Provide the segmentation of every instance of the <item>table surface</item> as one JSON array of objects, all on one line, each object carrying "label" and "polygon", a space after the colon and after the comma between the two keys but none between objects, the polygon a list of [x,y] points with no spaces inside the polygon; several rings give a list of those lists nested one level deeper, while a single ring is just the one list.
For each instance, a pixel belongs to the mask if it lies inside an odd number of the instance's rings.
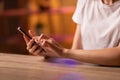
[{"label": "table surface", "polygon": [[0,53],[0,80],[120,80],[120,68],[118,67],[107,67],[97,66],[83,65],[79,64],[75,65],[70,65],[54,63],[46,62],[43,57],[35,56],[22,55],[12,54]]}]

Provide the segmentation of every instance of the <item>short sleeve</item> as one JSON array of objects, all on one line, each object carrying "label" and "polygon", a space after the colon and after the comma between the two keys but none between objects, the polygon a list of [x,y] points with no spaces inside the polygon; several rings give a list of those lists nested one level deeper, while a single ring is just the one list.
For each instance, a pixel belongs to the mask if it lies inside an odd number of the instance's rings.
[{"label": "short sleeve", "polygon": [[78,24],[82,24],[84,16],[84,12],[86,1],[87,0],[78,0],[75,12],[74,13],[72,18],[74,22]]}]

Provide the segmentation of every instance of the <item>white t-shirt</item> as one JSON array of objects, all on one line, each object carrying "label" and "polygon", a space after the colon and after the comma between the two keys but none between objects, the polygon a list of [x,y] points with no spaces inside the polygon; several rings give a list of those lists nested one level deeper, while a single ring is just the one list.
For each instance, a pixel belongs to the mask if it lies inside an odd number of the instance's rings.
[{"label": "white t-shirt", "polygon": [[120,40],[120,0],[116,2],[111,5],[106,5],[101,1],[103,0],[78,0],[77,7],[75,12],[73,16],[73,21],[76,22],[76,23],[81,25],[81,31],[82,41],[83,49],[87,50],[98,49],[108,48],[115,47],[119,44]]}]

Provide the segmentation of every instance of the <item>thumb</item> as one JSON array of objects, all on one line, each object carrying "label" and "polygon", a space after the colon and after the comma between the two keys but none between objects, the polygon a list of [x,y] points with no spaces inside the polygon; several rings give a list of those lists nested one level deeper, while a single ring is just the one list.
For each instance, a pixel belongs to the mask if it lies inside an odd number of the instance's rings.
[{"label": "thumb", "polygon": [[28,31],[28,32],[32,38],[33,37],[37,35],[33,32],[34,31],[28,30]]},{"label": "thumb", "polygon": [[53,43],[51,39],[47,39],[49,40],[45,40],[43,43],[43,46],[46,46],[54,50],[58,50],[58,47]]},{"label": "thumb", "polygon": [[27,36],[23,35],[24,41],[25,39],[26,45],[29,41],[29,40]]},{"label": "thumb", "polygon": [[[59,48],[59,47],[55,45],[57,44],[55,44],[49,39],[50,40],[45,40],[43,45],[42,43],[43,49],[45,47],[46,50],[53,53],[52,55],[56,57],[62,57],[63,52],[63,48]],[[49,54],[49,53],[48,52],[48,54]]]}]

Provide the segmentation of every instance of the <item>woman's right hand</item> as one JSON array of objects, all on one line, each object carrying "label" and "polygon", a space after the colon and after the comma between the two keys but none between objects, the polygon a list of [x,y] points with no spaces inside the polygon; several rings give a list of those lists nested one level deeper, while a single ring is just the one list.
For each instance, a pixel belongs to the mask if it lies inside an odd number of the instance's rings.
[{"label": "woman's right hand", "polygon": [[27,46],[27,50],[28,50],[30,54],[38,56],[36,55],[38,55],[42,52],[42,48],[38,45],[40,44],[37,44],[38,38],[38,36],[34,36],[36,35],[30,30],[28,31],[30,35],[32,38],[33,39],[29,39],[26,35],[23,35],[25,41]]}]

